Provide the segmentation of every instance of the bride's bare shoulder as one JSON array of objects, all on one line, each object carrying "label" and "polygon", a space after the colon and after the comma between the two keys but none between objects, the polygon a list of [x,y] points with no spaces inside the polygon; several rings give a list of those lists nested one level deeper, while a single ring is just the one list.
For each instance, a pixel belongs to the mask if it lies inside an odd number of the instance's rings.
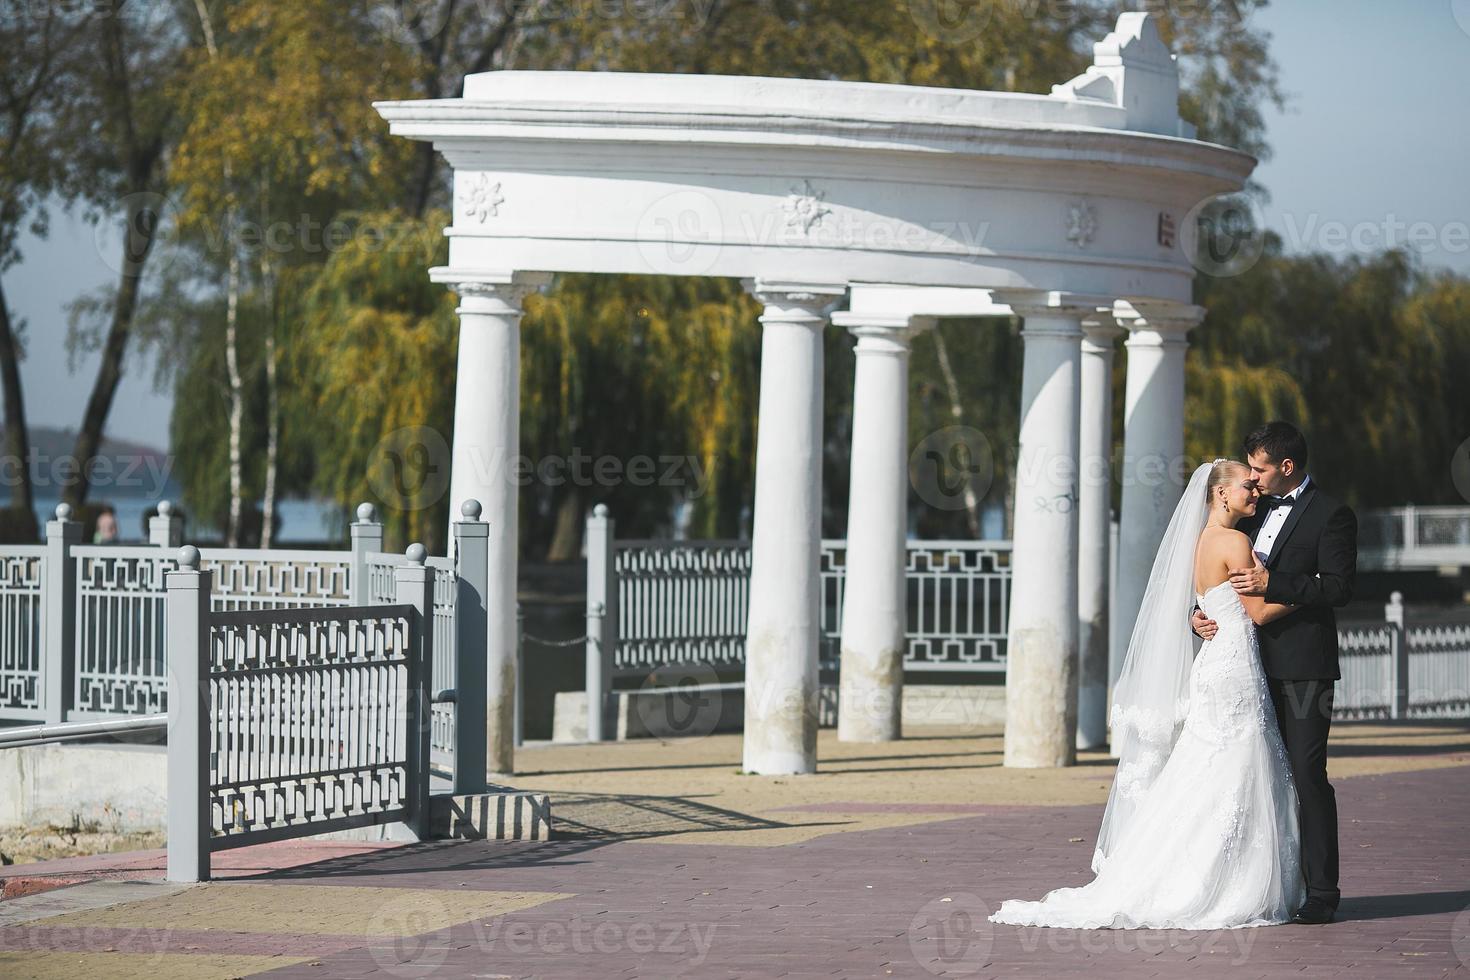
[{"label": "bride's bare shoulder", "polygon": [[1202,549],[1207,549],[1212,553],[1224,555],[1234,554],[1243,550],[1249,553],[1252,542],[1248,535],[1236,529],[1212,524],[1202,531],[1200,543]]}]

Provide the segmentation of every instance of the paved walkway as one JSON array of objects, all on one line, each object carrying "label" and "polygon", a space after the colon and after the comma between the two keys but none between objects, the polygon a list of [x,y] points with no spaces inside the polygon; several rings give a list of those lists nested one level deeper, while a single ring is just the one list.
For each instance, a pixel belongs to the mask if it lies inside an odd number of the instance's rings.
[{"label": "paved walkway", "polygon": [[223,977],[773,976],[1231,976],[1440,976],[1470,973],[1470,730],[1463,726],[1395,728],[1342,725],[1334,735],[1333,764],[1342,817],[1344,903],[1337,924],[1207,932],[1024,930],[985,921],[1000,900],[1088,880],[1087,866],[1111,769],[1099,755],[1072,770],[1020,773],[994,765],[1000,738],[955,735],[909,739],[891,746],[840,746],[823,734],[824,774],[792,780],[738,776],[739,740],[720,736],[693,743],[539,748],[522,753],[520,785],[552,791],[559,839],[543,844],[444,843],[401,846],[319,842],[242,849],[218,856],[222,881],[188,888],[163,885],[159,851],[78,859],[2,871],[12,882],[83,881],[67,888],[0,903],[0,976]]}]

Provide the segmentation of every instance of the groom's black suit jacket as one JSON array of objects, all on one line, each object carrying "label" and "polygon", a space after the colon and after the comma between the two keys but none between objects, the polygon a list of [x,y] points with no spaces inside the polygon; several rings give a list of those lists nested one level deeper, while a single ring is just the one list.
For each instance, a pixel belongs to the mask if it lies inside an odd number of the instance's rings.
[{"label": "groom's black suit jacket", "polygon": [[[1335,608],[1347,605],[1353,594],[1357,561],[1357,518],[1352,510],[1321,490],[1311,480],[1296,499],[1289,514],[1264,563],[1269,571],[1266,601],[1303,607],[1282,618],[1258,627],[1259,646],[1266,675],[1279,680],[1337,680],[1340,676]],[[1256,515],[1242,522],[1237,528],[1254,539],[1271,509],[1263,502]]]}]

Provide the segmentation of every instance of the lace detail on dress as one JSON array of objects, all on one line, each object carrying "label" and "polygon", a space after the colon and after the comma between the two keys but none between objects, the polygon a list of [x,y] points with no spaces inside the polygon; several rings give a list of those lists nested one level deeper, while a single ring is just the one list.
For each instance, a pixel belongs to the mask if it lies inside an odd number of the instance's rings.
[{"label": "lace detail on dress", "polygon": [[1178,729],[1186,720],[1190,706],[1190,698],[1184,697],[1176,701],[1172,718],[1161,712],[1134,706],[1113,705],[1110,715],[1109,722],[1116,738],[1118,734],[1131,731],[1147,742],[1160,742],[1173,739]]}]

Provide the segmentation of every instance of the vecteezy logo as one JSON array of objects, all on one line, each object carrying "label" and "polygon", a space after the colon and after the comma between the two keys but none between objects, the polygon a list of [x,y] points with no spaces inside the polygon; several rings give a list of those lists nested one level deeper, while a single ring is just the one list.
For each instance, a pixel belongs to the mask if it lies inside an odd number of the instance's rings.
[{"label": "vecteezy logo", "polygon": [[447,491],[450,477],[450,450],[442,435],[428,426],[415,426],[395,430],[380,440],[369,457],[367,478],[373,491],[385,505],[401,511],[418,511],[433,507]]},{"label": "vecteezy logo", "polygon": [[700,275],[709,271],[717,261],[723,234],[723,221],[718,206],[712,197],[699,191],[684,189],[661,197],[645,210],[636,224],[635,234],[640,254],[655,274]]},{"label": "vecteezy logo", "polygon": [[910,15],[923,31],[937,40],[950,45],[964,44],[977,38],[990,23],[995,0],[906,0]]},{"label": "vecteezy logo", "polygon": [[111,215],[98,221],[94,228],[94,243],[100,258],[113,272],[130,275],[140,275],[143,263],[152,256],[157,269],[168,256],[159,256],[167,236],[173,234],[176,209],[165,196],[151,192],[137,192],[126,196],[117,201]]},{"label": "vecteezy logo", "polygon": [[454,5],[443,0],[392,0],[376,10],[376,19],[385,33],[402,43],[409,45],[417,45],[430,40],[439,35],[445,28]]},{"label": "vecteezy logo", "polygon": [[711,734],[717,726],[723,709],[723,699],[717,673],[708,665],[681,666],[677,673],[664,672],[647,678],[641,686],[635,699],[636,713],[646,733],[657,738],[696,738]]},{"label": "vecteezy logo", "polygon": [[911,952],[919,966],[931,974],[953,976],[973,974],[982,969],[988,962],[994,938],[992,925],[989,921],[990,911],[982,900],[970,893],[956,893],[935,899],[925,904],[912,919],[907,932]]},{"label": "vecteezy logo", "polygon": [[1452,924],[1451,931],[1451,942],[1452,948],[1461,965],[1470,968],[1470,906],[1458,913]]},{"label": "vecteezy logo", "polygon": [[928,435],[915,446],[910,457],[910,481],[920,498],[933,507],[946,510],[960,510],[983,499],[989,491],[995,472],[993,454],[987,438],[981,431],[968,426],[957,425],[946,427]]},{"label": "vecteezy logo", "polygon": [[1264,252],[1265,242],[1265,226],[1264,215],[1255,199],[1245,193],[1208,198],[1197,205],[1184,217],[1182,241],[1186,256],[1198,271],[1217,278],[1226,278],[1240,275],[1254,266]]},{"label": "vecteezy logo", "polygon": [[1450,4],[1452,16],[1460,28],[1466,35],[1470,35],[1470,0],[1451,0]]},{"label": "vecteezy logo", "polygon": [[434,974],[446,959],[450,948],[447,942],[447,927],[454,920],[444,903],[430,894],[416,890],[410,894],[393,897],[378,908],[368,921],[366,931],[369,952],[378,967],[391,976],[420,980]]},{"label": "vecteezy logo", "polygon": [[1464,499],[1470,503],[1470,438],[1466,438],[1456,450],[1451,460],[1451,473],[1453,484]]}]

